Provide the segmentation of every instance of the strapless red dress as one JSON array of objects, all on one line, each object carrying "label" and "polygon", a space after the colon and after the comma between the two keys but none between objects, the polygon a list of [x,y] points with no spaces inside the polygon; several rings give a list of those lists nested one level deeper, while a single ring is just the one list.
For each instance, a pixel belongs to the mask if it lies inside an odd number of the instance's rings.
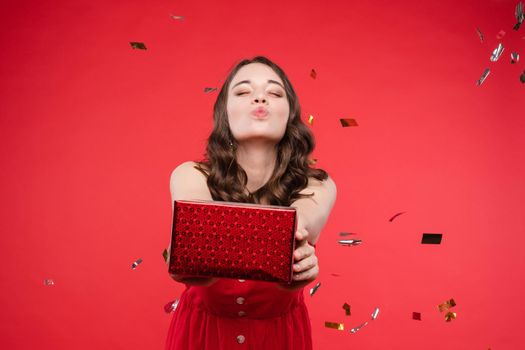
[{"label": "strapless red dress", "polygon": [[276,283],[222,278],[209,287],[191,286],[187,285],[180,298],[169,328],[166,344],[166,350],[184,349],[197,350],[249,350],[279,350],[283,349],[298,350],[312,350],[311,326],[309,315],[304,300],[304,288],[294,291],[286,291],[277,288]]}]

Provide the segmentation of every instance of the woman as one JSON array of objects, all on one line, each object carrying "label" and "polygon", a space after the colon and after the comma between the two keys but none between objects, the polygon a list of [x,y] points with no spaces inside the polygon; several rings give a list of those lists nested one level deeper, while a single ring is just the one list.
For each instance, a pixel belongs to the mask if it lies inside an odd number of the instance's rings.
[{"label": "woman", "polygon": [[298,217],[293,283],[289,285],[276,283],[220,278],[188,278],[172,275],[175,280],[186,285],[173,316],[167,338],[166,349],[302,349],[312,349],[311,326],[303,295],[304,287],[317,277],[319,268],[314,246],[334,204],[336,196],[336,185],[324,170],[310,168],[308,158],[315,146],[312,134],[300,118],[300,108],[297,96],[285,73],[275,64],[265,57],[259,56],[249,60],[243,60],[231,71],[220,91],[214,107],[214,127],[209,138],[204,162],[184,162],[171,173],[170,184],[172,202],[177,199],[209,200],[266,204],[296,207]]}]

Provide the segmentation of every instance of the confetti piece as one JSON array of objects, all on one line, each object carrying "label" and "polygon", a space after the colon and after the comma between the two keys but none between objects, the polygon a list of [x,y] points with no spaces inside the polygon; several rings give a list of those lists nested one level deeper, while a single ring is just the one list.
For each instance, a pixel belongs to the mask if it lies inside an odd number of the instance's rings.
[{"label": "confetti piece", "polygon": [[339,274],[331,273],[332,276],[336,277],[340,277],[340,275]]},{"label": "confetti piece", "polygon": [[340,122],[342,126],[343,127],[358,126],[358,125],[355,119],[346,119],[340,118]]},{"label": "confetti piece", "polygon": [[339,244],[344,246],[359,245],[362,243],[362,240],[357,239],[353,240],[354,239],[350,239],[348,240],[339,240],[338,242]]},{"label": "confetti piece", "polygon": [[143,260],[140,258],[138,259],[134,262],[133,263],[131,267],[133,268],[131,269],[136,269],[137,266],[142,263]]},{"label": "confetti piece", "polygon": [[179,299],[175,299],[177,300],[171,301],[164,306],[164,309],[166,313],[169,313],[176,310],[177,307],[179,302]]},{"label": "confetti piece", "polygon": [[357,327],[351,329],[350,331],[351,333],[355,333],[360,330],[360,329],[368,324],[368,322],[366,322]]},{"label": "confetti piece", "polygon": [[44,285],[55,285],[54,281],[51,279],[44,279]]},{"label": "confetti piece", "polygon": [[398,213],[391,217],[389,220],[391,222],[398,216],[406,212],[401,212],[399,213]]},{"label": "confetti piece", "polygon": [[490,59],[492,62],[496,62],[500,57],[503,51],[504,51],[504,47],[503,47],[502,43],[499,43],[497,47],[494,49],[490,58]]},{"label": "confetti piece", "polygon": [[339,235],[341,236],[345,236],[354,235],[357,233],[344,232],[340,232]]},{"label": "confetti piece", "polygon": [[182,16],[170,15],[172,19],[177,20],[182,20],[185,18]]},{"label": "confetti piece", "polygon": [[340,323],[332,322],[325,321],[325,327],[330,328],[336,329],[339,330],[344,330],[344,324]]},{"label": "confetti piece", "polygon": [[345,313],[347,316],[351,315],[351,309],[350,305],[345,302],[342,307],[345,311]]},{"label": "confetti piece", "polygon": [[516,52],[512,52],[511,55],[511,63],[514,64],[518,62],[519,62],[519,54]]},{"label": "confetti piece", "polygon": [[523,10],[523,5],[520,1],[516,6],[515,11],[515,15],[517,22],[513,28],[514,30],[518,30],[520,27],[525,18]]},{"label": "confetti piece", "polygon": [[314,117],[311,115],[310,114],[308,121],[309,124],[312,125],[313,125],[313,121]]},{"label": "confetti piece", "polygon": [[218,88],[205,87],[204,90],[205,93],[209,93],[210,92],[218,90],[216,89]]},{"label": "confetti piece", "polygon": [[313,68],[310,73],[310,76],[314,79],[316,79],[317,74],[315,70]]},{"label": "confetti piece", "polygon": [[479,28],[476,28],[476,30],[481,42],[485,41],[484,40],[484,36],[482,32],[481,32]]},{"label": "confetti piece", "polygon": [[496,36],[498,40],[502,39],[505,35],[506,34],[505,31],[501,30],[500,30],[497,35],[498,36]]},{"label": "confetti piece", "polygon": [[446,322],[450,322],[452,319],[456,319],[456,313],[452,312],[448,312],[445,316]]},{"label": "confetti piece", "polygon": [[413,312],[412,317],[412,319],[417,320],[421,320],[421,313],[417,312]]},{"label": "confetti piece", "polygon": [[488,76],[490,72],[490,69],[488,68],[486,68],[484,72],[482,74],[480,78],[477,82],[477,85],[480,86]]},{"label": "confetti piece", "polygon": [[439,305],[438,306],[439,311],[441,312],[447,310],[452,307],[456,306],[454,299],[449,299],[451,300],[446,301]]},{"label": "confetti piece", "polygon": [[130,42],[132,48],[135,49],[139,49],[146,50],[146,47],[144,43],[140,42]]},{"label": "confetti piece", "polygon": [[375,320],[376,319],[378,315],[380,310],[379,309],[377,306],[376,308],[372,314],[372,320]]},{"label": "confetti piece", "polygon": [[421,244],[440,244],[442,239],[442,234],[424,233],[423,234]]},{"label": "confetti piece", "polygon": [[314,165],[317,163],[317,159],[309,159],[308,162],[309,163],[307,164]]},{"label": "confetti piece", "polygon": [[321,284],[319,281],[314,287],[310,289],[310,296],[312,296],[316,293],[319,288]]},{"label": "confetti piece", "polygon": [[520,76],[520,81],[521,83],[525,83],[525,70]]}]

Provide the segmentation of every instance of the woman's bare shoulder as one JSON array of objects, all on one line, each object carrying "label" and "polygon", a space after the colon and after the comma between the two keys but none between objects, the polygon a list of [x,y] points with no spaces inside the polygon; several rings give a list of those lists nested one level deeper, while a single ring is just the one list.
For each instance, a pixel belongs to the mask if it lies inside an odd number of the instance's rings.
[{"label": "woman's bare shoulder", "polygon": [[191,161],[187,161],[178,165],[172,172],[170,178],[170,189],[173,199],[195,199],[210,200],[212,199],[207,184],[207,179],[204,173],[197,169],[198,163]]}]

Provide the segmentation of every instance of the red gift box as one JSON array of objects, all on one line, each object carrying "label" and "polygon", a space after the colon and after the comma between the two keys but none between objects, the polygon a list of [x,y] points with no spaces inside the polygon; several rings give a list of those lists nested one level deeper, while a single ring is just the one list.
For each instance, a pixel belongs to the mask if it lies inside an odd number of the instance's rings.
[{"label": "red gift box", "polygon": [[291,207],[218,201],[174,200],[174,207],[169,272],[181,276],[193,276],[244,279],[285,283],[291,283],[292,279],[293,252],[295,248],[296,216],[296,208]]}]

